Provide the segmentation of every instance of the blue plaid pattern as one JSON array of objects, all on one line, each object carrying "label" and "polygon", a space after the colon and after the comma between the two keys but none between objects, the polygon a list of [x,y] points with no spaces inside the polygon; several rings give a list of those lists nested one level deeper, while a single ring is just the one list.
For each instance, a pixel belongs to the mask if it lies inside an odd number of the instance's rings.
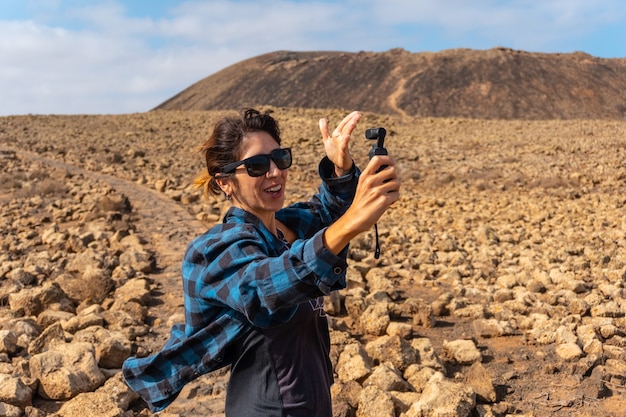
[{"label": "blue plaid pattern", "polygon": [[223,221],[192,241],[185,252],[182,268],[184,292],[185,324],[173,325],[169,339],[158,353],[148,357],[127,359],[123,365],[123,375],[128,385],[144,399],[152,412],[163,410],[175,399],[185,384],[204,374],[230,364],[234,358],[228,357],[228,346],[238,337],[245,334],[252,326],[261,327],[275,326],[290,320],[300,303],[345,287],[347,247],[337,256],[328,251],[323,244],[322,236],[325,228],[342,215],[352,202],[360,173],[355,166],[348,175],[338,178],[331,178],[335,166],[325,157],[319,165],[319,172],[323,181],[318,192],[309,201],[292,205],[278,211],[275,217],[296,233],[297,240],[290,246],[273,234],[254,215],[235,207],[230,208]]}]

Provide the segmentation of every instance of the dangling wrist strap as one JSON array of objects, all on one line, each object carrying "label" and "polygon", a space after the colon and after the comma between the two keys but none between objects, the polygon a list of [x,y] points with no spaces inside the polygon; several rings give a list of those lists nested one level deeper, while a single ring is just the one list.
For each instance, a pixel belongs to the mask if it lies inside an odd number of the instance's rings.
[{"label": "dangling wrist strap", "polygon": [[375,251],[374,255],[375,259],[379,259],[380,255],[380,250],[379,237],[377,224],[374,225],[375,231]]}]

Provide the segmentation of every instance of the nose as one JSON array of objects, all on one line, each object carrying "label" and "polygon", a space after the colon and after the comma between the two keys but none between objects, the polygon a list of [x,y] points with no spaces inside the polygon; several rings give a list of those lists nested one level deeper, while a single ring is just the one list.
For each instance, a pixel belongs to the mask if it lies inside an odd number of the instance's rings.
[{"label": "nose", "polygon": [[280,175],[281,174],[281,170],[277,167],[276,163],[272,160],[270,160],[270,166],[268,171],[267,174],[268,177],[275,177]]}]

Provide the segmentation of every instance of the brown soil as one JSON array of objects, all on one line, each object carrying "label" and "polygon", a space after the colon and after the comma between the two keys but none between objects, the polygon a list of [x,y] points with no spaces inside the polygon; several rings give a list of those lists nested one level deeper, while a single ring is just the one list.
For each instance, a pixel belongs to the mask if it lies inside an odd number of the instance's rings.
[{"label": "brown soil", "polygon": [[[387,148],[403,171],[403,197],[380,221],[382,256],[377,262],[371,257],[372,234],[365,235],[353,242],[353,253],[367,256],[364,261],[382,268],[409,272],[395,277],[396,288],[402,298],[415,297],[430,301],[452,290],[450,267],[440,262],[420,263],[425,252],[437,257],[439,244],[449,239],[469,255],[456,271],[468,271],[463,280],[467,290],[463,298],[468,305],[483,304],[487,314],[498,314],[490,309],[494,302],[476,289],[506,274],[566,269],[587,283],[590,289],[605,276],[624,275],[626,268],[624,208],[626,201],[626,122],[604,121],[495,121],[374,115],[366,113],[350,146],[358,164],[365,165],[370,144],[363,137],[364,128],[383,126],[388,130]],[[17,150],[23,161],[35,160],[70,171],[77,170],[111,186],[128,197],[137,216],[137,231],[149,241],[156,253],[159,272],[150,275],[159,286],[154,292],[158,302],[150,308],[152,334],[140,341],[141,349],[149,352],[158,349],[166,339],[171,318],[182,309],[179,267],[185,245],[218,218],[224,203],[218,199],[181,200],[180,195],[194,194],[189,185],[203,165],[195,151],[221,112],[205,112],[155,112],[118,116],[25,116],[0,118],[0,148]],[[519,328],[512,336],[487,338],[475,335],[472,317],[452,314],[437,317],[435,327],[418,329],[420,335],[429,338],[438,353],[444,341],[472,338],[483,353],[483,364],[493,377],[499,399],[490,406],[494,415],[559,416],[620,416],[626,408],[624,382],[604,381],[611,394],[598,398],[586,396],[585,384],[591,376],[580,373],[574,363],[565,363],[555,356],[555,343],[540,345]],[[323,150],[317,129],[318,117],[326,117],[335,125],[345,112],[293,109],[273,109],[282,126],[286,143],[294,148],[296,159],[290,175],[290,202],[304,198],[317,187],[315,165]],[[186,388],[182,395],[162,416],[220,415],[223,405],[224,372],[203,377]],[[530,304],[522,315],[547,312],[541,301],[550,296],[549,291]],[[477,238],[486,227],[493,229],[499,239],[489,242]],[[168,179],[165,193],[154,191],[156,181]],[[129,156],[134,150],[144,153],[141,164]]]}]

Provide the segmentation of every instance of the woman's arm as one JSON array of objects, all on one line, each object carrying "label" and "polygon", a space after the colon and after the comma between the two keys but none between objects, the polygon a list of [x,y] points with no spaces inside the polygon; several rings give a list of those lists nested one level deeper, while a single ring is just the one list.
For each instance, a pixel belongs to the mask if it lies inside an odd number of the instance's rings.
[{"label": "woman's arm", "polygon": [[185,291],[185,308],[194,315],[188,319],[194,328],[202,328],[208,310],[227,306],[242,313],[248,321],[259,327],[269,327],[281,324],[290,319],[295,310],[297,304],[345,287],[345,276],[347,265],[344,256],[336,256],[323,245],[323,229],[308,239],[298,239],[288,248],[257,219],[242,217],[238,215],[231,217],[232,223],[217,225],[209,232],[195,239],[187,249],[183,262],[183,279]]},{"label": "woman's arm", "polygon": [[309,201],[296,203],[278,211],[276,215],[278,226],[285,236],[288,242],[292,243],[297,239],[306,239],[333,223],[348,209],[355,195],[360,170],[354,165],[341,177],[335,176],[335,165],[326,157],[321,160],[318,169],[322,183],[317,193],[313,195]]}]

